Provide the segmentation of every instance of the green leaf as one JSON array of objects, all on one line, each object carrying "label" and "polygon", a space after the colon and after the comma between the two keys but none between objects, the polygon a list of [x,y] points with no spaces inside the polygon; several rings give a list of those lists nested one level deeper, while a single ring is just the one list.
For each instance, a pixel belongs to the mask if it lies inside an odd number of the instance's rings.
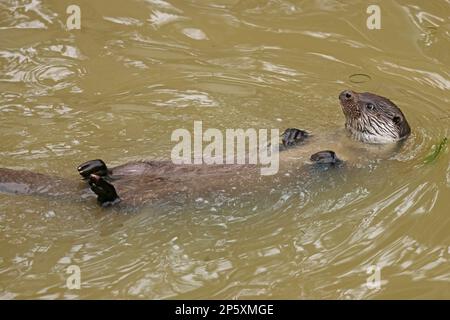
[{"label": "green leaf", "polygon": [[435,145],[433,145],[432,150],[432,152],[428,155],[426,157],[424,161],[425,164],[429,164],[435,161],[440,154],[445,150],[448,141],[447,137],[444,137],[440,142],[439,144]]}]

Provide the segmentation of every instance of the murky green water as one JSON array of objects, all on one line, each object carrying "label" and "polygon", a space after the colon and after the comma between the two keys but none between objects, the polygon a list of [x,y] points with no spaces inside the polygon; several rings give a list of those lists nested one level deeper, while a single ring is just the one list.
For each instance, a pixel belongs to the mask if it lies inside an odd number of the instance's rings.
[{"label": "murky green water", "polygon": [[[193,1],[76,1],[81,9],[81,30],[66,30],[66,9],[73,1],[0,1],[0,11],[0,167],[31,170],[78,179],[75,168],[82,161],[100,157],[113,165],[137,159],[168,159],[173,145],[169,137],[176,128],[192,128],[193,120],[202,120],[206,128],[304,128],[318,134],[342,128],[344,120],[336,96],[344,89],[374,92],[390,98],[403,110],[414,132],[403,147],[386,159],[375,155],[356,170],[338,172],[310,181],[297,181],[294,186],[270,185],[266,197],[245,195],[224,199],[206,198],[187,203],[168,203],[127,214],[98,207],[94,200],[74,204],[52,199],[0,194],[0,298],[316,298],[450,298],[450,164],[447,146],[431,164],[423,160],[450,131],[450,3],[446,1],[381,1],[382,30],[366,29],[367,7],[373,1],[261,1],[257,0]],[[72,264],[81,269],[81,290],[66,288],[67,269]],[[373,289],[366,285],[370,266],[380,267],[381,287]]]}]

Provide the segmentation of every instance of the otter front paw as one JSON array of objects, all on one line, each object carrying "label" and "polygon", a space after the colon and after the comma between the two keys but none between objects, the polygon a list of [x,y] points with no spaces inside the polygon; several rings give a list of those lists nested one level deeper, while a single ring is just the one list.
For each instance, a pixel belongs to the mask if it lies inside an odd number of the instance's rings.
[{"label": "otter front paw", "polygon": [[88,182],[92,191],[97,195],[97,199],[100,204],[105,207],[108,206],[113,205],[121,201],[113,185],[108,182],[100,176],[91,174]]},{"label": "otter front paw", "polygon": [[298,129],[294,128],[287,128],[281,136],[283,146],[286,147],[290,147],[300,143],[304,141],[309,135],[309,133],[303,130]]},{"label": "otter front paw", "polygon": [[311,155],[310,160],[315,163],[318,164],[334,165],[341,164],[343,160],[341,160],[337,157],[335,152],[330,150],[324,150],[326,151],[321,151]]},{"label": "otter front paw", "polygon": [[103,161],[99,159],[95,159],[97,160],[91,160],[83,163],[77,167],[77,169],[79,173],[83,178],[83,179],[87,179],[93,174],[100,176],[107,176],[108,174],[108,169],[104,161]]}]

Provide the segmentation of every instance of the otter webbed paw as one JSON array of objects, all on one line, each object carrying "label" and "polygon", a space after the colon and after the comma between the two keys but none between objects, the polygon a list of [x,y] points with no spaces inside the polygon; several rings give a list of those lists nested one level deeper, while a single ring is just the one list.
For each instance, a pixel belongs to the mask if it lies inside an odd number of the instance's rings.
[{"label": "otter webbed paw", "polygon": [[289,128],[284,131],[285,132],[281,135],[282,143],[285,148],[293,146],[302,142],[309,136],[309,133],[304,130],[302,130],[294,128]]},{"label": "otter webbed paw", "polygon": [[91,160],[83,163],[78,166],[77,169],[79,173],[83,178],[83,179],[87,179],[91,177],[89,176],[93,174],[100,176],[107,176],[108,174],[108,169],[105,163],[105,162],[100,159],[95,159],[97,160]]},{"label": "otter webbed paw", "polygon": [[335,152],[330,150],[324,150],[326,151],[321,151],[311,155],[310,160],[315,163],[321,165],[338,165],[342,163],[342,160],[341,160],[337,157]]},{"label": "otter webbed paw", "polygon": [[100,204],[105,207],[116,204],[121,201],[113,185],[105,180],[100,176],[94,174],[90,174],[88,182],[92,191],[97,195],[97,199]]}]

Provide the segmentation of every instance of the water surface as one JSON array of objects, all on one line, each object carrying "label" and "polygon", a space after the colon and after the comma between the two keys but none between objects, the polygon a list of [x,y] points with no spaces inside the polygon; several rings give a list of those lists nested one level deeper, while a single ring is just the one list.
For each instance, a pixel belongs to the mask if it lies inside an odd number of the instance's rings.
[{"label": "water surface", "polygon": [[[82,12],[81,30],[66,30],[66,9],[73,1],[1,0],[0,5],[0,166],[77,178],[74,168],[82,161],[100,157],[112,165],[138,159],[168,159],[173,144],[169,137],[175,128],[192,128],[194,120],[202,120],[206,128],[303,128],[318,134],[341,129],[344,121],[336,96],[344,89],[374,92],[390,98],[402,108],[414,132],[400,150],[386,158],[375,155],[358,169],[327,174],[313,181],[300,179],[290,186],[272,185],[265,196],[248,195],[226,198],[207,197],[188,203],[167,203],[127,214],[98,207],[94,200],[74,203],[52,199],[0,194],[0,298],[225,298],[359,299],[376,298],[450,298],[450,161],[447,147],[430,164],[423,161],[450,131],[450,3],[446,1],[382,1],[382,30],[366,29],[366,8],[373,1],[261,1],[257,0],[193,1],[77,1]],[[66,287],[67,267],[74,264],[81,268],[81,290],[70,290]],[[370,266],[381,267],[381,287],[373,290],[366,285]]]}]

